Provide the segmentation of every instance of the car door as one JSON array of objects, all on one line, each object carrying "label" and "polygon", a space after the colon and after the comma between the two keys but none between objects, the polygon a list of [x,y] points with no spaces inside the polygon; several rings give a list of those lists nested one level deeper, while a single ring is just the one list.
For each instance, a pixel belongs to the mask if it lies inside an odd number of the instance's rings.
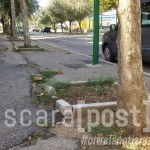
[{"label": "car door", "polygon": [[147,3],[142,4],[142,22],[141,20],[142,24],[142,57],[144,61],[150,61],[150,2],[145,2]]}]

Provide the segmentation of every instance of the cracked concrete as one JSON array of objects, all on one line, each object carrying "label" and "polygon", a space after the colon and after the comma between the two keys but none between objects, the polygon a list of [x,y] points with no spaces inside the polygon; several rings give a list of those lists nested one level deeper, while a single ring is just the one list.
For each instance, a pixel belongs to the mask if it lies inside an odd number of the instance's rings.
[{"label": "cracked concrete", "polygon": [[[30,100],[31,100],[30,93],[31,86],[29,81],[29,77],[31,72],[36,72],[38,69],[34,66],[30,66],[28,63],[20,53],[14,53],[12,50],[12,44],[9,42],[5,40],[3,36],[0,36],[0,88],[0,118],[0,150],[5,150],[9,148],[19,144],[23,142],[23,141],[26,137],[34,132],[35,128],[34,126],[28,128],[24,128],[20,125],[19,121],[20,115],[21,110],[26,109],[32,110],[32,112],[36,112],[37,108],[36,107],[31,105]],[[16,113],[15,119],[17,120],[17,123],[15,127],[9,128],[5,125],[5,111],[9,109],[13,109]],[[14,139],[11,135],[15,135]],[[35,118],[35,116],[32,117]],[[27,120],[26,118],[25,121]]]}]

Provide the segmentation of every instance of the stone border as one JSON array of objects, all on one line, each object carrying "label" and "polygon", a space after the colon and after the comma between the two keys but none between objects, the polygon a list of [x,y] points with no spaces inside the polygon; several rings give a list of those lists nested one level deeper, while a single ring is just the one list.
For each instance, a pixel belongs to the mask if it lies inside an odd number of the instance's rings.
[{"label": "stone border", "polygon": [[43,51],[43,47],[38,46],[33,48],[34,47],[28,48],[21,47],[19,46],[15,46],[14,49],[15,47],[15,51]]},{"label": "stone border", "polygon": [[97,109],[102,110],[107,108],[108,109],[115,109],[117,105],[117,101],[111,102],[106,102],[96,103],[80,104],[72,105],[67,102],[67,101],[60,99],[62,100],[57,100],[56,103],[56,109],[58,109],[64,116],[65,118],[65,112],[69,112],[70,114],[71,115],[75,117],[77,116],[77,113],[78,109],[83,109],[81,110],[87,111],[87,109]]}]

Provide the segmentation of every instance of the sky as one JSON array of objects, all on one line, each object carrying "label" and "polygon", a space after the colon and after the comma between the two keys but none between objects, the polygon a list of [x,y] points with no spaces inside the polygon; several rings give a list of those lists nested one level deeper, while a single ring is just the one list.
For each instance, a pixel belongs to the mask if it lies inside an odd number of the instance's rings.
[{"label": "sky", "polygon": [[49,2],[49,0],[37,0],[39,1],[39,5],[42,7],[44,7],[48,6]]}]

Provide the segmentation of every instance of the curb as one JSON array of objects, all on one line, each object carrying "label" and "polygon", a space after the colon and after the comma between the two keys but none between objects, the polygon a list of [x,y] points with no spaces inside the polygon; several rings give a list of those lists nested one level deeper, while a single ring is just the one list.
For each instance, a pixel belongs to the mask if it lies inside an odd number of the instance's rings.
[{"label": "curb", "polygon": [[[93,58],[91,56],[77,52],[67,49],[61,48],[62,47],[57,47],[53,45],[48,44],[40,41],[34,40],[35,41],[39,42],[39,43],[49,46],[53,46],[51,47],[57,48],[68,51],[69,52],[83,56],[89,58]],[[109,62],[104,60],[99,59],[99,62],[110,65],[115,66],[117,67],[118,65],[114,63]],[[144,75],[148,77],[150,77],[150,73],[144,72]],[[99,63],[99,65],[100,65],[100,64]]]},{"label": "curb", "polygon": [[39,47],[33,48],[34,47],[28,48],[21,47],[17,46],[14,46],[16,52],[17,51],[42,51],[43,49],[43,47],[37,46]]},{"label": "curb", "polygon": [[78,111],[82,109],[83,110],[85,111],[89,109],[98,109],[100,110],[105,108],[109,109],[107,108],[112,108],[114,109],[117,105],[117,101],[111,102],[106,102],[96,103],[80,104],[72,105],[67,102],[67,101],[60,99],[62,100],[57,100],[56,103],[56,107],[65,117],[66,118],[68,114],[65,114],[68,112],[72,117],[75,116],[73,117],[77,116]]},{"label": "curb", "polygon": [[[39,41],[35,40],[33,40],[39,42],[39,43],[49,46],[53,46],[51,47],[57,48],[68,51],[69,52],[83,56],[89,58],[93,58],[93,57],[88,55],[77,52],[67,49],[60,47],[59,47],[49,44]],[[118,65],[104,60],[99,59],[100,62],[111,65],[116,66]]]}]

